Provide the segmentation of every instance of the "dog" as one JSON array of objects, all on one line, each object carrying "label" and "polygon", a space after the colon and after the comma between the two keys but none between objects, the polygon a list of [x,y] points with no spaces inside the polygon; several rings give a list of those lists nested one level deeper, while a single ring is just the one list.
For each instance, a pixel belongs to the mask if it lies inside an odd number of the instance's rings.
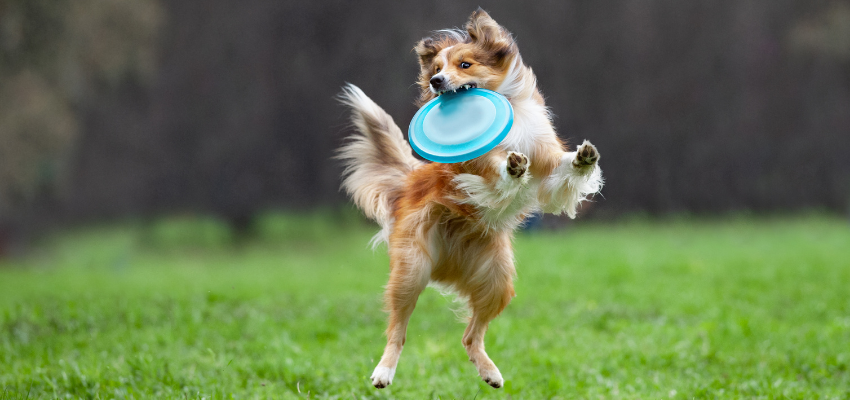
[{"label": "dog", "polygon": [[564,213],[574,219],[578,205],[602,189],[603,182],[597,148],[586,140],[574,151],[569,151],[555,133],[550,114],[531,68],[524,64],[512,35],[479,7],[470,17],[464,29],[439,30],[415,45],[421,70],[418,81],[421,92],[418,102],[419,107],[442,93],[476,87],[495,91],[508,98],[514,110],[514,122],[504,141],[487,153],[470,161],[448,164],[423,162],[414,157],[400,129],[389,115],[354,85],[346,85],[339,98],[350,109],[356,133],[347,138],[337,155],[344,165],[342,187],[367,217],[377,222],[383,228],[373,239],[373,246],[387,242],[390,261],[389,281],[385,289],[384,300],[389,316],[386,348],[370,379],[377,389],[391,385],[406,338],[407,325],[420,294],[429,284],[454,293],[466,300],[471,316],[461,342],[482,379],[494,388],[503,387],[502,374],[485,351],[484,336],[490,322],[502,312],[515,295],[513,284],[515,269],[512,245],[513,233],[528,215],[535,212]]}]

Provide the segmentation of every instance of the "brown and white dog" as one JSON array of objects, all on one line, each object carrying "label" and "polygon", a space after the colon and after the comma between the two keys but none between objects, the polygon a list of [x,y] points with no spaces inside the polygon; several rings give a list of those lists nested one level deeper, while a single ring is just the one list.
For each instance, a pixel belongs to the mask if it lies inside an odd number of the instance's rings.
[{"label": "brown and white dog", "polygon": [[450,290],[467,300],[472,315],[461,342],[484,381],[497,389],[504,384],[501,374],[484,350],[484,336],[489,324],[514,298],[513,279],[515,272],[512,244],[512,233],[531,212],[540,211],[575,216],[577,206],[590,195],[601,190],[602,180],[598,150],[587,140],[571,153],[557,136],[532,70],[524,64],[511,34],[480,9],[473,13],[463,30],[441,30],[422,40],[415,47],[421,67],[419,82],[421,89],[420,106],[446,91],[474,87],[490,89],[504,95],[511,103],[515,113],[513,125],[505,140],[495,149],[473,160],[454,164],[424,163],[414,158],[402,132],[389,115],[355,86],[348,84],[341,95],[343,102],[352,109],[354,125],[358,130],[341,149],[338,156],[345,164],[343,187],[362,211],[382,227],[372,243],[388,242],[390,274],[384,297],[390,316],[386,333],[388,341],[381,359],[370,378],[375,387],[383,388],[391,384],[405,340],[408,322],[420,294],[429,283]]}]

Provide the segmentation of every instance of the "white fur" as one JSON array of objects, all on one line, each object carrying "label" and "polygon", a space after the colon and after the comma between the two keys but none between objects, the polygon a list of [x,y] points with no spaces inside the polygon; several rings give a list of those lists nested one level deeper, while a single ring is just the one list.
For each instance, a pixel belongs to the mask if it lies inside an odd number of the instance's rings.
[{"label": "white fur", "polygon": [[[522,221],[521,216],[537,210],[558,214],[566,213],[570,218],[575,218],[577,208],[588,196],[601,190],[603,184],[601,168],[596,164],[578,169],[572,164],[577,152],[566,152],[562,157],[560,165],[547,177],[531,177],[529,172],[519,179],[512,178],[507,174],[505,161],[499,167],[500,179],[492,187],[480,176],[460,173],[455,179],[456,187],[466,193],[467,197],[458,202],[476,205],[487,229],[515,229]],[[538,144],[556,140],[556,134],[552,125],[550,110],[533,99],[536,81],[530,69],[522,63],[521,58],[517,56],[511,66],[505,80],[498,91],[509,98],[514,110],[514,123],[506,138],[500,145],[507,150],[524,153],[531,161],[536,156],[534,152]],[[585,141],[582,146],[591,145]]]},{"label": "white fur", "polygon": [[[346,162],[343,187],[366,215],[381,224],[382,230],[372,241],[378,243],[387,239],[394,224],[391,201],[401,194],[406,176],[423,164],[413,157],[401,131],[387,114],[353,85],[349,85],[342,94],[343,101],[353,109],[353,120],[359,131],[341,151],[338,157]],[[485,231],[498,231],[494,238],[504,238],[521,223],[522,216],[537,210],[566,214],[575,218],[576,209],[587,196],[600,190],[603,182],[600,167],[596,164],[585,166],[572,164],[578,152],[566,152],[549,176],[532,176],[529,169],[518,179],[508,173],[506,159],[489,168],[497,168],[498,178],[490,182],[478,175],[464,173],[456,175],[453,182],[460,193],[454,201],[475,206]],[[535,159],[537,149],[556,152],[552,156],[563,152],[552,124],[550,111],[536,99],[536,77],[517,54],[499,91],[508,98],[514,109],[514,125],[500,146],[508,152],[520,152],[527,156],[529,164]],[[451,245],[441,241],[437,225],[429,225],[427,221],[438,204],[429,204],[400,221],[417,229],[408,243],[393,243],[390,249],[392,259],[411,265],[411,270],[398,285],[402,293],[417,295],[429,283],[432,265],[446,254],[453,254]],[[381,360],[371,376],[373,385],[380,388],[389,386],[393,380],[412,308],[403,308],[405,314],[388,334],[388,343]],[[487,324],[476,324],[474,318],[463,339],[470,359],[474,362],[482,378],[495,387],[501,387],[505,381],[484,350],[483,336]],[[476,282],[490,282],[515,273],[511,253],[499,258],[490,251],[488,259],[468,260],[473,269],[471,279]],[[502,243],[499,247],[510,253],[510,245]],[[439,54],[447,65],[446,48]],[[461,33],[451,30],[444,33],[452,37]],[[585,142],[577,151],[592,144]]]},{"label": "white fur", "polygon": [[[514,108],[514,123],[507,137],[500,145],[507,149],[522,152],[532,160],[537,156],[534,152],[537,144],[555,140],[557,136],[552,125],[550,110],[533,98],[536,88],[536,79],[531,69],[523,64],[521,57],[517,55],[511,65],[505,79],[497,91],[508,98]],[[568,152],[563,155],[560,165],[548,177],[537,177],[531,181],[530,186],[538,193],[537,202],[528,207],[551,213],[559,214],[565,213],[571,218],[575,218],[577,208],[588,196],[601,190],[603,183],[601,171],[598,164],[578,169],[571,164],[577,152]],[[586,141],[581,146],[591,145]]]},{"label": "white fur", "polygon": [[524,65],[520,56],[517,54],[512,62],[507,74],[501,85],[495,90],[512,100],[519,100],[530,99],[533,95],[533,91],[536,86],[536,79],[530,74],[525,73],[530,69]]},{"label": "white fur", "polygon": [[535,150],[537,143],[549,140],[553,140],[556,136],[551,124],[549,117],[549,112],[547,108],[530,99],[524,100],[511,100],[514,111],[514,124],[505,139],[500,145],[506,149],[516,151],[525,154],[532,159],[536,158]]},{"label": "white fur", "polygon": [[483,371],[479,373],[482,379],[493,387],[500,388],[504,385],[504,381],[500,372],[497,367],[496,369],[491,369]]},{"label": "white fur", "polygon": [[435,32],[449,37],[458,42],[463,42],[467,39],[467,34],[465,31],[458,29],[443,29],[435,31]]},{"label": "white fur", "polygon": [[573,163],[577,153],[584,146],[591,146],[589,142],[585,141],[576,152],[568,152],[563,155],[559,165],[550,176],[543,180],[541,190],[543,196],[549,200],[543,204],[542,211],[557,214],[565,213],[571,218],[575,218],[577,208],[590,194],[597,193],[603,185],[602,172],[598,164],[582,167],[576,167]]},{"label": "white fur", "polygon": [[465,193],[467,197],[457,200],[460,202],[475,205],[479,210],[482,221],[486,229],[505,230],[511,230],[515,228],[522,222],[521,214],[530,210],[534,203],[534,190],[528,185],[532,175],[528,171],[519,178],[512,177],[507,170],[507,160],[500,162],[498,168],[499,178],[492,188],[483,177],[471,174],[458,174],[454,179],[456,187]]},{"label": "white fur", "polygon": [[449,65],[449,61],[447,57],[448,52],[455,46],[448,46],[440,51],[439,56],[442,58],[443,62],[443,69],[444,69]]},{"label": "white fur", "polygon": [[392,382],[396,369],[395,367],[391,368],[381,366],[377,366],[373,372],[370,379],[371,379],[374,386],[379,387],[385,387],[389,386]]},{"label": "white fur", "polygon": [[[447,56],[448,51],[455,46],[450,46],[441,50],[437,55],[442,58],[443,64],[443,68],[444,70],[449,63]],[[435,77],[440,77],[446,80],[446,81],[450,81],[450,78],[441,71],[441,72],[432,76],[432,80]],[[429,85],[429,89],[434,95],[439,93],[433,87]]]},{"label": "white fur", "polygon": [[552,125],[550,110],[533,99],[536,88],[536,79],[531,69],[523,64],[521,56],[517,55],[512,62],[505,79],[496,91],[508,98],[514,110],[514,124],[505,139],[501,144],[504,148],[523,153],[533,159],[535,144],[540,141],[551,141],[557,137]]},{"label": "white fur", "polygon": [[378,222],[383,229],[371,239],[373,247],[387,240],[393,223],[391,204],[392,195],[400,190],[408,173],[423,164],[413,156],[410,148],[401,131],[389,115],[356,86],[348,83],[340,95],[340,100],[352,109],[352,122],[359,132],[348,138],[348,142],[339,150],[337,158],[343,160],[345,167],[343,174],[344,178],[342,186],[366,216]]}]

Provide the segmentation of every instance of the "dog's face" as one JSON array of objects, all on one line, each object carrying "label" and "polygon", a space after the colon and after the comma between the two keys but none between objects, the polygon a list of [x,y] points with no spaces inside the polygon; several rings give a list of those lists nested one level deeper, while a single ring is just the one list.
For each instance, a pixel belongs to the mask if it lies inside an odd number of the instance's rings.
[{"label": "dog's face", "polygon": [[518,51],[511,34],[497,23],[484,11],[480,9],[472,14],[466,25],[466,31],[452,30],[438,31],[435,36],[423,39],[415,47],[421,68],[419,82],[421,90],[420,103],[424,103],[445,92],[466,88],[480,87],[496,91],[504,80]]}]

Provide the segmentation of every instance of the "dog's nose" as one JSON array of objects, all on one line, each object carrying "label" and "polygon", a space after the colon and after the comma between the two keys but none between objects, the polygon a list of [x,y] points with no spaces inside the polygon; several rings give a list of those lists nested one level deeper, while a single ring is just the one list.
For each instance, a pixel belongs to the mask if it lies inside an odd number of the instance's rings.
[{"label": "dog's nose", "polygon": [[430,79],[430,84],[434,89],[438,89],[442,87],[445,81],[444,77],[438,75],[434,76]]}]

